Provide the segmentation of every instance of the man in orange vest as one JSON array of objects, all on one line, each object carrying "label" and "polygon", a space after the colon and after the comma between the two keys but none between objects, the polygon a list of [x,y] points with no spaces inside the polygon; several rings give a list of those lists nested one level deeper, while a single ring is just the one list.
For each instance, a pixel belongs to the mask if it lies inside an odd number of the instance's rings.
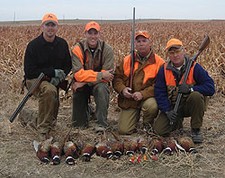
[{"label": "man in orange vest", "polygon": [[144,128],[150,130],[154,120],[158,113],[158,107],[156,101],[154,97],[154,86],[156,75],[161,65],[164,64],[164,60],[153,52],[152,43],[153,43],[152,39],[150,35],[147,31],[138,31],[135,35],[135,45],[136,51],[134,55],[134,64],[133,73],[132,88],[130,87],[129,80],[131,68],[131,55],[126,56],[124,59],[116,69],[113,84],[115,91],[119,94],[118,99],[118,104],[121,109],[118,124],[118,129],[120,134],[131,134],[136,131],[138,120],[139,122],[141,110],[143,114],[143,120]]},{"label": "man in orange vest", "polygon": [[[178,39],[173,38],[168,41],[165,49],[169,60],[159,71],[156,79],[155,90],[155,95],[158,106],[161,112],[156,120],[154,124],[154,129],[157,134],[165,136],[171,132],[177,129],[182,129],[182,124],[184,117],[191,117],[191,135],[194,143],[202,143],[203,139],[200,129],[203,122],[203,118],[206,107],[206,96],[211,96],[215,93],[214,82],[212,78],[208,75],[207,71],[202,68],[200,64],[194,62],[190,70],[186,83],[182,85],[183,75],[186,69],[189,58],[185,55],[185,51],[182,42]],[[180,104],[178,108],[178,114],[173,110],[176,102],[177,94],[182,92],[182,98]],[[172,125],[169,123],[173,123]]]},{"label": "man in orange vest", "polygon": [[85,27],[85,38],[75,45],[72,51],[72,61],[74,77],[74,82],[72,86],[74,92],[73,95],[73,103],[72,122],[75,127],[88,127],[88,121],[90,118],[90,109],[88,104],[90,95],[93,95],[96,106],[95,116],[97,120],[97,125],[95,128],[96,132],[105,130],[106,127],[108,127],[107,119],[109,103],[109,82],[113,81],[114,59],[114,55],[112,47],[100,39],[100,26],[96,21],[92,21],[87,23]]}]

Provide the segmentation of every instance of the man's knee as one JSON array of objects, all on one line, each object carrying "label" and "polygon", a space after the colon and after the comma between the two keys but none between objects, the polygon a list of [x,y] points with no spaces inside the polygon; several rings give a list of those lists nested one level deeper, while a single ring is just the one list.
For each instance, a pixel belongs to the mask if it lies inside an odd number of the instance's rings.
[{"label": "man's knee", "polygon": [[124,135],[129,135],[135,132],[135,129],[127,128],[129,127],[124,127],[119,125],[118,128],[118,130],[119,134]]},{"label": "man's knee", "polygon": [[145,100],[142,107],[146,110],[148,109],[157,110],[158,108],[157,102],[156,102],[155,98],[147,98],[149,99]]},{"label": "man's knee", "polygon": [[165,136],[169,134],[172,130],[172,127],[171,127],[169,122],[166,116],[164,115],[166,114],[161,113],[160,114],[155,121],[153,125],[153,129],[155,133],[161,136]]},{"label": "man's knee", "polygon": [[191,101],[192,100],[194,102],[204,102],[204,97],[201,93],[197,92],[192,92],[189,96]]},{"label": "man's knee", "polygon": [[156,117],[158,113],[158,106],[155,99],[154,98],[150,98],[148,99],[144,102],[142,107],[142,111],[148,113],[148,115],[150,114]]},{"label": "man's knee", "polygon": [[160,136],[168,136],[170,132],[168,129],[163,128],[159,127],[154,124],[153,127],[154,133]]},{"label": "man's knee", "polygon": [[166,133],[161,129],[155,125],[154,124],[153,129],[155,133],[156,134],[162,136]]},{"label": "man's knee", "polygon": [[95,94],[95,93],[100,96],[103,95],[108,95],[109,93],[109,89],[107,84],[105,83],[98,83],[100,84],[96,84],[93,89],[93,94]]}]

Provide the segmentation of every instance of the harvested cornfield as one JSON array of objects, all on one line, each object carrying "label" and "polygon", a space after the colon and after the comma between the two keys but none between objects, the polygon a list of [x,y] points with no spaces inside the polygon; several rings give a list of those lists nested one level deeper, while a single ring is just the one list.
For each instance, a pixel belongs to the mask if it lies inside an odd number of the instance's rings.
[{"label": "harvested cornfield", "polygon": [[[166,58],[164,50],[167,40],[173,37],[181,39],[185,46],[187,53],[192,57],[196,52],[203,39],[205,34],[209,35],[211,42],[207,49],[199,56],[198,61],[209,73],[215,81],[216,89],[216,94],[210,99],[208,109],[204,117],[203,134],[205,139],[203,144],[196,146],[198,153],[192,154],[182,152],[178,152],[171,156],[159,154],[157,161],[152,160],[148,155],[148,160],[142,160],[139,164],[138,162],[132,163],[129,157],[124,155],[118,160],[105,159],[94,155],[90,162],[83,162],[78,159],[76,164],[72,166],[65,164],[63,157],[61,165],[45,165],[40,163],[35,154],[32,142],[36,137],[36,133],[32,129],[22,126],[18,119],[9,124],[8,119],[24,96],[24,94],[20,94],[23,77],[23,61],[24,53],[27,43],[40,34],[40,25],[34,22],[23,24],[16,23],[12,24],[0,24],[0,95],[0,104],[1,108],[0,113],[0,177],[93,177],[183,177],[225,177],[224,157],[225,147],[225,133],[224,129],[225,123],[225,45],[225,21],[157,21],[148,20],[144,21],[136,21],[136,30],[148,30],[152,36],[154,43],[154,51],[165,59]],[[128,21],[99,21],[102,29],[101,34],[102,38],[113,47],[117,64],[130,50],[130,46],[131,23]],[[71,92],[67,96],[62,95],[57,127],[56,134],[61,137],[65,137],[69,130],[71,119]],[[58,35],[66,39],[71,49],[75,42],[83,37],[84,27],[85,22],[64,21],[61,24]],[[70,133],[75,141],[77,138],[90,141],[96,141],[99,137],[90,126],[90,129],[80,130],[72,129]],[[115,92],[112,91],[109,113],[109,122],[115,130],[118,116],[118,110]],[[37,102],[34,98],[30,98],[25,107],[28,107],[33,110],[37,110]],[[187,135],[190,135],[189,118],[185,122],[184,130]],[[91,126],[95,123],[91,120]]]}]

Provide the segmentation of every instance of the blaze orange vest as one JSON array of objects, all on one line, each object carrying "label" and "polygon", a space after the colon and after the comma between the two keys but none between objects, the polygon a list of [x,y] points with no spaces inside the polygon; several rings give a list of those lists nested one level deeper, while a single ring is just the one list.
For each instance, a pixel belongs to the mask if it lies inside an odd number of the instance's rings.
[{"label": "blaze orange vest", "polygon": [[[167,87],[168,86],[176,86],[176,83],[175,78],[172,71],[170,70],[165,69],[167,68],[168,63],[167,62],[164,66],[164,74]],[[194,63],[191,68],[186,82],[189,85],[193,85],[195,82],[193,75],[194,71],[194,67],[196,63]],[[180,84],[181,84],[184,78],[184,75],[183,75],[179,83]]]},{"label": "blaze orange vest", "polygon": [[[173,105],[176,103],[177,96],[178,94],[178,90],[176,85],[176,81],[172,71],[170,70],[165,69],[167,68],[168,63],[167,62],[164,66],[164,73],[167,89],[168,97]],[[195,63],[194,63],[191,68],[186,82],[188,85],[193,86],[195,83],[195,81],[193,77],[194,69],[194,67]],[[183,75],[179,83],[180,84],[181,84],[184,78],[184,75]]]},{"label": "blaze orange vest", "polygon": [[[155,55],[154,53],[156,62],[150,65],[148,65],[143,69],[144,73],[143,84],[144,84],[149,80],[147,79],[154,78],[155,78],[161,65],[164,63],[164,60],[156,54]],[[124,65],[123,63],[124,75],[126,75],[128,78],[130,74],[130,70],[131,57],[130,55],[124,58]],[[135,72],[138,68],[139,62],[137,61],[135,61],[134,66],[134,68],[133,72]]]}]

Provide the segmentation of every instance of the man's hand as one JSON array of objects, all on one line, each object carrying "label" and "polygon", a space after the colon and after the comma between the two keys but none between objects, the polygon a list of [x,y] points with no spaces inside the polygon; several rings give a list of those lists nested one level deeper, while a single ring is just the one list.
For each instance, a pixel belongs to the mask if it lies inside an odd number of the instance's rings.
[{"label": "man's hand", "polygon": [[74,92],[78,91],[76,90],[82,87],[87,83],[85,82],[75,82],[72,84],[72,88]]},{"label": "man's hand", "polygon": [[50,83],[57,87],[58,86],[60,82],[59,78],[53,77],[52,76]]},{"label": "man's hand", "polygon": [[102,72],[102,78],[107,81],[110,82],[112,81],[114,77],[113,73],[113,69],[109,70]]},{"label": "man's hand", "polygon": [[178,93],[187,94],[189,94],[191,91],[191,87],[190,89],[189,85],[185,84],[182,84],[178,86]]},{"label": "man's hand", "polygon": [[175,123],[177,120],[177,113],[173,110],[166,112],[166,114],[168,118],[170,121],[170,123]]},{"label": "man's hand", "polygon": [[143,99],[143,94],[142,96],[141,92],[135,92],[132,94],[132,98],[136,101],[139,101]]},{"label": "man's hand", "polygon": [[128,87],[127,87],[123,89],[122,93],[124,96],[124,97],[128,98],[132,98],[132,94],[131,91],[132,89]]},{"label": "man's hand", "polygon": [[63,70],[59,69],[55,69],[54,72],[55,70],[55,76],[57,79],[58,77],[61,83],[64,79],[65,80],[66,75]]}]

